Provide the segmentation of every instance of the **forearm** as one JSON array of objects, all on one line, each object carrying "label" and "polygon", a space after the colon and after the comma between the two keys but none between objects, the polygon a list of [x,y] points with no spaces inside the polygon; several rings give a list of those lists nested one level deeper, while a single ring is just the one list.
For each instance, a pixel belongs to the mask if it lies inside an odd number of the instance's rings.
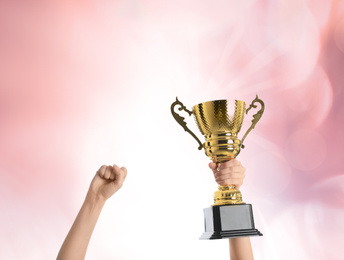
[{"label": "forearm", "polygon": [[230,259],[233,260],[252,260],[254,259],[250,239],[249,237],[242,237],[238,238],[233,238],[229,239],[230,255]]},{"label": "forearm", "polygon": [[90,193],[88,193],[82,206],[67,236],[63,244],[57,257],[57,260],[81,260],[85,258],[86,253],[89,242],[97,221],[105,202],[104,200],[98,198]]}]

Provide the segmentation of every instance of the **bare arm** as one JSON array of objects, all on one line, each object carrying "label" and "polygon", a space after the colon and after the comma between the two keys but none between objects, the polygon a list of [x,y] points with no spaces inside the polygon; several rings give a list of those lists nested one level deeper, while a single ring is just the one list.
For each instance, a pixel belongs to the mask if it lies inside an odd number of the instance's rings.
[{"label": "bare arm", "polygon": [[[243,180],[245,176],[245,169],[237,159],[233,159],[221,165],[218,172],[216,163],[210,163],[209,166],[213,172],[215,179],[218,184],[223,186],[231,184],[235,185],[238,190],[243,183]],[[250,239],[249,237],[241,237],[239,238],[230,238],[229,240],[230,260],[254,260]]]},{"label": "bare arm", "polygon": [[252,260],[254,259],[251,245],[250,238],[248,237],[242,237],[238,238],[233,238],[229,239],[230,257],[231,260]]},{"label": "bare arm", "polygon": [[62,246],[57,257],[57,260],[81,260],[85,258],[88,245],[92,234],[102,209],[107,199],[120,189],[126,177],[127,171],[125,167],[120,168],[116,165],[112,166],[107,166],[103,165],[97,172],[92,181],[84,202]]}]

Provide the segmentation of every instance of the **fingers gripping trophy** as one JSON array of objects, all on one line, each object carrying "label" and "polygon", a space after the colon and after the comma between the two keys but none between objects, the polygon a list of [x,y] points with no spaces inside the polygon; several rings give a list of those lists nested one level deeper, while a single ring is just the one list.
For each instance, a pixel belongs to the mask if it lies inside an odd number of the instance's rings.
[{"label": "fingers gripping trophy", "polygon": [[[171,111],[174,118],[184,129],[188,133],[195,138],[199,145],[198,150],[204,149],[206,154],[218,167],[223,163],[236,157],[244,147],[243,143],[247,135],[255,126],[260,119],[264,111],[264,102],[256,96],[247,109],[244,101],[236,100],[219,100],[204,102],[193,106],[192,110],[188,110],[178,99],[171,105]],[[204,209],[204,215],[205,231],[199,239],[218,239],[235,237],[254,236],[261,236],[260,231],[255,228],[253,216],[252,205],[243,202],[241,192],[233,185],[219,186],[218,190],[214,193],[214,204],[210,207]],[[189,116],[193,115],[200,132],[204,135],[205,141],[203,144],[192,131],[188,128],[184,118],[174,111],[177,106],[178,110],[187,112]],[[238,138],[238,134],[241,129],[245,113],[247,114],[252,108],[257,109],[260,104],[260,108],[253,116],[252,124],[241,139]]]}]

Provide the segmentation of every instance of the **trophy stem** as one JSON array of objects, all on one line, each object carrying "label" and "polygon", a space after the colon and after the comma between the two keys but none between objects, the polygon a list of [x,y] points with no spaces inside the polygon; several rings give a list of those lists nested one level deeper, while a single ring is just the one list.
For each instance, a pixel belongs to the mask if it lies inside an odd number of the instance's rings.
[{"label": "trophy stem", "polygon": [[[211,206],[228,205],[240,204],[244,204],[246,203],[242,201],[242,196],[241,192],[237,189],[236,189],[235,185],[231,184],[224,186],[220,185],[217,190],[214,194],[214,204]],[[225,162],[216,162],[217,168],[218,172],[219,170],[220,165]],[[213,162],[215,162],[214,159]]]},{"label": "trophy stem", "polygon": [[226,186],[219,186],[217,191],[214,194],[214,202],[213,206],[224,205],[244,204],[246,203],[242,201],[242,195],[240,191],[236,189],[234,185],[228,185]]}]

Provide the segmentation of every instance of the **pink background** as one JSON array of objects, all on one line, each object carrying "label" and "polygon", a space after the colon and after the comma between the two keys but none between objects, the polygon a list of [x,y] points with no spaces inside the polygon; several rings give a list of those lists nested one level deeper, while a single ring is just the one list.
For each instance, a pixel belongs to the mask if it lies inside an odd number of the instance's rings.
[{"label": "pink background", "polygon": [[[179,127],[170,114],[170,105],[177,96],[187,106],[214,99],[240,99],[250,103],[257,93],[266,103],[265,115],[246,139],[246,147],[238,158],[247,169],[242,193],[245,201],[253,204],[256,226],[265,236],[252,239],[256,259],[343,259],[344,223],[344,169],[343,165],[344,143],[344,2],[339,0],[325,1],[288,0],[196,1],[128,1],[19,1],[1,0],[0,5],[0,185],[1,259],[54,259],[80,207],[94,173],[103,163],[125,165],[129,171],[125,187],[106,204],[91,241],[87,259],[226,259],[228,255],[227,241],[198,241],[203,229],[203,208],[210,206],[216,185],[207,167],[208,159],[197,148],[197,143]],[[248,115],[245,125],[247,129],[252,115]],[[188,118],[189,126],[194,120]]]}]

